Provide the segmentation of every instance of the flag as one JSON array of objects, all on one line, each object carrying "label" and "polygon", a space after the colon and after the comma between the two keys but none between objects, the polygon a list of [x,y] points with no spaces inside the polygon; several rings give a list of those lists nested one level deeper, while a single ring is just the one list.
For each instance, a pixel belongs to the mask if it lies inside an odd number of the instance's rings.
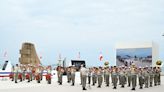
[{"label": "flag", "polygon": [[102,61],[103,60],[103,56],[101,51],[100,53],[99,60]]}]

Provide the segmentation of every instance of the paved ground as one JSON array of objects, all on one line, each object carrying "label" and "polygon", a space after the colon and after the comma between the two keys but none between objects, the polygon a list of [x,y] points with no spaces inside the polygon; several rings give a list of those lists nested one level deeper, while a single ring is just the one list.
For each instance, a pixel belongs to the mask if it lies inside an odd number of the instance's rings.
[{"label": "paved ground", "polygon": [[[8,80],[0,80],[0,92],[36,92],[34,91],[39,92],[47,92],[45,91],[50,92],[83,92],[85,91],[82,91],[81,85],[79,85],[79,84],[79,80],[77,79],[76,78],[76,82],[78,82],[78,83],[75,84],[75,86],[70,86],[71,84],[66,83],[66,78],[65,76],[63,85],[58,85],[55,79],[53,81],[51,85],[50,83],[50,85],[45,82],[47,81],[43,81],[39,84],[35,82],[37,81],[33,81],[32,83],[23,82],[16,84],[15,83]],[[86,91],[85,92],[132,92],[129,87],[122,88],[121,89],[119,85],[118,88],[115,90],[111,88],[113,88],[110,83],[110,87],[105,87],[104,83],[102,87],[103,88],[97,88],[97,86],[91,86],[91,88],[89,88],[87,87],[88,90]],[[137,85],[137,87],[135,92],[163,92],[164,84],[164,76],[162,76],[162,84],[159,86],[157,86],[149,88],[145,88],[141,90]]]}]

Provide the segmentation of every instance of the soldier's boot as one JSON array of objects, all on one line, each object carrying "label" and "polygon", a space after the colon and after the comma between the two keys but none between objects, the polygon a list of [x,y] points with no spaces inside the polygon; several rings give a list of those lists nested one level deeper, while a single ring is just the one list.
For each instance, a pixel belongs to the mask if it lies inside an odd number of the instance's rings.
[{"label": "soldier's boot", "polygon": [[124,88],[124,85],[122,85],[121,88]]},{"label": "soldier's boot", "polygon": [[150,82],[150,87],[152,87],[152,82]]},{"label": "soldier's boot", "polygon": [[100,84],[97,88],[101,88]]},{"label": "soldier's boot", "polygon": [[87,90],[84,86],[83,89],[83,90]]},{"label": "soldier's boot", "polygon": [[135,90],[135,88],[130,89],[133,90]]},{"label": "soldier's boot", "polygon": [[73,82],[71,86],[74,86],[74,84]]}]

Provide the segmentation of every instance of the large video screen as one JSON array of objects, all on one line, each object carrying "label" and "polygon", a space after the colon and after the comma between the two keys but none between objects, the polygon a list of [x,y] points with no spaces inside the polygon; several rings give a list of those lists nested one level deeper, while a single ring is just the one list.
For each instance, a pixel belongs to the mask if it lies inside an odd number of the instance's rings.
[{"label": "large video screen", "polygon": [[151,66],[152,64],[152,48],[126,48],[124,49],[116,49],[116,65],[118,66],[122,66],[122,65],[130,67],[128,66],[131,66],[132,63],[136,63],[134,64],[139,67]]}]

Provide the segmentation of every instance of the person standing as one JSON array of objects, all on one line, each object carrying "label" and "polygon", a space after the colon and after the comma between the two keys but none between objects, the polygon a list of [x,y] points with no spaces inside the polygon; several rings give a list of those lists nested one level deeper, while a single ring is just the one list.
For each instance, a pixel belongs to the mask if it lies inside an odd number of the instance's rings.
[{"label": "person standing", "polygon": [[17,83],[18,78],[18,74],[19,68],[18,64],[16,64],[14,73],[15,79],[15,83]]},{"label": "person standing", "polygon": [[128,87],[132,86],[131,85],[131,73],[130,68],[131,67],[127,68],[126,73],[127,75]]},{"label": "person standing", "polygon": [[109,85],[110,73],[109,67],[106,67],[104,71],[105,77],[105,79],[104,79],[106,82],[106,86],[109,87]]},{"label": "person standing", "polygon": [[99,67],[97,72],[98,82],[98,88],[102,88],[101,87],[103,80],[103,72],[102,67]]},{"label": "person standing", "polygon": [[61,67],[59,67],[59,73],[58,71],[59,75],[58,74],[59,78],[59,85],[62,85],[62,79],[64,71],[65,70]]},{"label": "person standing", "polygon": [[140,89],[144,88],[143,87],[144,81],[144,73],[143,68],[140,67],[138,71],[138,76]]},{"label": "person standing", "polygon": [[86,81],[89,69],[88,71],[88,69],[84,67],[84,66],[83,64],[80,70],[81,76],[82,89],[83,90],[87,90],[86,87]]},{"label": "person standing", "polygon": [[144,80],[145,88],[148,88],[149,78],[149,73],[147,65],[144,69]]},{"label": "person standing", "polygon": [[125,78],[126,78],[125,75],[125,67],[123,65],[122,68],[121,67],[119,73],[120,79],[120,83],[122,88],[124,88],[125,82],[126,81]]},{"label": "person standing", "polygon": [[74,86],[75,82],[75,77],[76,69],[74,65],[71,67],[71,74],[72,86]]},{"label": "person standing", "polygon": [[11,71],[10,78],[11,76],[11,81],[14,81],[14,74],[15,68],[16,67],[12,66]]},{"label": "person standing", "polygon": [[155,67],[153,68],[154,76],[154,86],[157,86],[158,78],[158,74],[157,67]]},{"label": "person standing", "polygon": [[149,81],[150,83],[150,87],[152,87],[154,74],[153,69],[154,68],[150,67],[149,72],[150,81]]},{"label": "person standing", "polygon": [[157,67],[157,78],[158,76],[157,80],[157,84],[160,85],[161,83],[161,71],[160,67]]},{"label": "person standing", "polygon": [[115,89],[117,88],[118,76],[118,70],[116,66],[115,65],[112,69],[112,82],[114,87],[112,88]]},{"label": "person standing", "polygon": [[92,70],[93,69],[89,68],[88,77],[88,84],[92,83],[91,82],[91,76]]},{"label": "person standing", "polygon": [[96,68],[95,66],[92,70],[92,85],[94,86],[96,82],[96,75],[97,77],[96,72]]},{"label": "person standing", "polygon": [[132,85],[132,89],[130,90],[135,90],[136,86],[137,74],[137,68],[136,68],[134,63],[132,63],[131,72]]},{"label": "person standing", "polygon": [[66,71],[67,73],[67,82],[70,83],[71,79],[71,67],[67,67]]}]

